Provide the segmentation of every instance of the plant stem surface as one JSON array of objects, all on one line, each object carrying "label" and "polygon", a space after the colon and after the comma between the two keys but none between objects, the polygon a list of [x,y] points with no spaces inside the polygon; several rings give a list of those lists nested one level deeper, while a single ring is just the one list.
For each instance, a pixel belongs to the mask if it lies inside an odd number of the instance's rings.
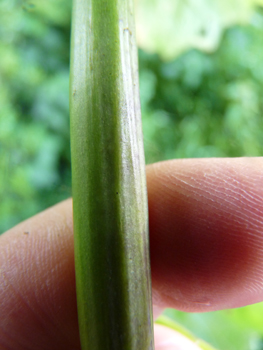
[{"label": "plant stem surface", "polygon": [[144,156],[139,95],[137,53],[134,24],[133,4],[132,0],[73,0],[73,18],[72,27],[70,89],[71,138],[75,260],[78,312],[82,350],[153,350],[153,335],[148,233],[148,215]]}]

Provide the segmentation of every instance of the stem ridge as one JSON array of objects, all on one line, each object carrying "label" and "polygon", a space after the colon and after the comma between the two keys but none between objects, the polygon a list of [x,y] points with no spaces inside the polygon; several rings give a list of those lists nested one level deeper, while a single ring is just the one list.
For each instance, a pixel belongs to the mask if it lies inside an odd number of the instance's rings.
[{"label": "stem ridge", "polygon": [[133,3],[129,0],[73,0],[70,101],[73,204],[75,260],[78,312],[82,350],[153,350],[153,333],[148,232],[148,216],[145,169],[139,95],[137,54],[133,15]]}]

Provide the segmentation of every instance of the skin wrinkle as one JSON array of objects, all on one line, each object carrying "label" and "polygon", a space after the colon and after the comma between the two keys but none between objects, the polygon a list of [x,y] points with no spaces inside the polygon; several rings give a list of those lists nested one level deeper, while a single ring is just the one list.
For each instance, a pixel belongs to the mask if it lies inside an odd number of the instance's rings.
[{"label": "skin wrinkle", "polygon": [[[12,323],[13,314],[17,319],[19,316],[19,314],[22,310],[27,312],[27,309],[24,308],[24,305],[20,306],[19,300],[17,300],[13,298],[14,302],[13,306],[5,316],[6,317],[1,319],[0,340],[0,344],[2,345],[1,349],[15,349],[19,348],[24,349],[26,348],[23,339],[23,337],[19,336],[19,335],[22,329],[23,332],[23,325],[21,328],[18,332],[14,327],[13,329],[13,321]],[[26,319],[20,317],[20,323],[23,324],[23,323]],[[5,309],[0,310],[3,314],[5,313]],[[12,329],[12,332],[10,332],[10,329]]]},{"label": "skin wrinkle", "polygon": [[[231,203],[233,206],[234,207],[236,206],[238,209],[238,205],[232,201],[227,201],[226,199],[226,202]],[[249,210],[249,208],[255,208],[255,203],[252,204],[254,205],[248,205],[246,202],[246,204]],[[239,200],[241,198],[237,198],[233,196],[232,196],[233,199]],[[229,198],[231,198],[231,195],[227,194],[224,195],[228,197]],[[205,190],[203,191],[209,194],[210,192],[209,190],[209,192]],[[246,217],[248,217],[248,219],[251,219],[251,215],[250,215]],[[236,192],[236,191],[232,191],[234,195]],[[256,210],[260,213],[260,211],[261,210],[257,209]],[[257,221],[261,223],[261,220],[257,220]],[[201,199],[204,196],[200,195]],[[252,213],[248,210],[247,210],[249,213],[250,214]],[[184,183],[187,184],[189,184],[185,181]],[[241,213],[237,210],[236,212],[239,213]],[[178,181],[181,181],[181,179],[178,179]],[[210,186],[210,189],[212,189],[212,186]],[[211,197],[210,200],[211,201],[213,201]],[[220,196],[216,196],[219,198],[220,198]],[[245,199],[248,199],[244,197],[242,197]],[[239,217],[239,215],[235,215],[238,217]],[[194,188],[192,189],[194,190]],[[196,191],[192,191],[194,192]],[[206,197],[205,195],[204,197]],[[190,185],[191,187],[191,184]],[[196,201],[196,198],[195,199]],[[243,215],[243,212],[242,213]]]},{"label": "skin wrinkle", "polygon": [[[43,327],[47,321],[42,317],[41,313],[34,308],[31,302],[26,301],[24,297],[20,291],[15,289],[11,283],[8,283],[15,300],[16,300],[16,309],[15,306],[12,313],[11,311],[11,315],[13,312],[18,315],[17,305],[20,304],[22,309],[28,309],[27,313],[29,314],[31,319],[33,319],[37,326],[37,328],[43,328]],[[23,346],[25,349],[27,346],[27,341],[23,341],[23,337],[19,338],[20,342],[18,345]]]},{"label": "skin wrinkle", "polygon": [[[234,198],[237,202],[240,198],[234,195],[237,195],[237,188],[235,188],[235,190],[230,189],[231,193],[232,194],[228,194],[224,193],[224,197],[223,196],[221,197],[220,195],[222,191],[213,189],[213,186],[209,186],[209,191],[204,188],[203,189],[204,194],[200,194],[196,192],[197,186],[195,186],[188,182],[181,179],[177,178],[177,183],[182,182],[190,187],[192,187],[192,193],[197,193],[195,194],[200,197],[199,202],[204,202],[202,200],[203,198],[207,198],[210,194],[211,193],[211,189],[218,194],[220,194],[216,197],[220,198],[224,198],[223,199],[226,203],[232,204],[233,207],[239,208],[238,204],[236,204],[233,200]],[[246,204],[248,208],[246,209],[250,215],[246,215],[248,219],[251,219],[251,212],[247,209],[255,208],[255,200],[254,203],[248,205],[247,197],[243,196],[243,200],[244,198],[246,200]],[[259,212],[259,215],[261,213],[259,209],[255,209]],[[209,198],[210,201],[213,201],[213,198]],[[231,200],[227,200],[226,197],[230,199],[233,199]],[[198,201],[198,200],[199,199],[195,198],[193,199]],[[208,196],[203,195],[208,193]],[[240,213],[238,210],[235,212]],[[243,211],[241,215],[244,215]],[[258,222],[262,222],[259,219]]]},{"label": "skin wrinkle", "polygon": [[[14,300],[17,301],[13,304],[17,306],[14,307],[9,314],[9,318],[15,317],[16,314],[19,314],[18,306],[19,304],[22,310],[28,309],[27,314],[30,314],[30,319],[34,320],[35,326],[39,329],[44,329],[46,324],[52,324],[52,327],[49,328],[51,335],[52,336],[56,335],[58,338],[61,331],[61,329],[58,325],[53,322],[51,317],[50,310],[46,310],[43,304],[40,313],[39,308],[37,302],[31,302],[38,298],[34,298],[32,293],[26,296],[26,289],[23,294],[23,288],[19,289],[15,288],[8,278],[5,275],[6,288],[8,288],[8,296],[12,295]],[[23,339],[21,336],[21,344],[17,344],[23,346],[23,348],[27,349],[27,340],[23,345],[22,341]],[[32,289],[33,293],[36,289]],[[6,293],[7,295],[7,290]],[[8,322],[7,325],[8,327]]]},{"label": "skin wrinkle", "polygon": [[[247,196],[248,194],[251,198],[253,203],[254,203],[256,198],[257,198],[257,194],[255,192],[253,195],[249,195],[249,194],[248,191],[246,191],[239,187],[240,183],[240,181],[238,181],[233,177],[237,175],[236,173],[230,175],[229,177],[227,174],[226,172],[225,177],[227,179],[223,179],[223,182],[227,184],[228,190],[229,191],[231,191],[231,185],[234,189],[233,194],[234,194],[238,191],[240,192],[245,191],[243,192],[247,195],[245,196],[243,197],[247,199]],[[217,173],[214,173],[212,178],[210,175],[210,184],[209,188],[214,188],[212,187],[215,181],[215,184],[219,178],[220,181],[220,171],[218,176],[217,177]],[[200,185],[202,182],[201,183],[199,179],[196,179],[192,177],[189,178]],[[250,176],[249,179],[248,183],[252,183],[253,179],[253,176]],[[231,181],[235,183],[233,186],[231,183]],[[183,175],[181,174],[183,173],[178,173],[179,176]],[[206,175],[208,174],[204,174],[204,177],[208,176]],[[217,186],[218,188],[222,190],[222,186],[221,188]],[[261,202],[261,198],[259,197],[260,202]],[[179,181],[183,181],[181,180],[179,179]],[[215,180],[213,178],[214,176]],[[227,194],[226,194],[224,195],[229,195]]]},{"label": "skin wrinkle", "polygon": [[[245,186],[248,178],[238,171],[231,173],[231,169],[227,169],[227,181],[221,168],[221,176],[217,175],[217,170],[212,169],[210,176],[206,169],[209,164],[206,160],[202,160],[202,166],[192,167],[183,173],[183,167],[178,166],[179,171],[173,166],[174,162],[164,162],[154,166],[157,179],[154,186],[154,197],[151,201],[151,192],[149,196],[149,206],[154,208],[157,196],[162,199],[161,194],[165,193],[165,202],[158,203],[158,208],[164,206],[162,211],[163,217],[155,211],[152,217],[159,215],[158,222],[158,227],[155,227],[155,220],[150,218],[150,229],[159,232],[151,242],[151,251],[156,250],[154,255],[164,258],[155,265],[155,259],[151,258],[153,269],[153,283],[161,277],[157,270],[162,271],[162,279],[166,280],[167,289],[171,290],[173,285],[177,285],[184,296],[184,301],[180,300],[176,294],[168,293],[169,297],[163,293],[163,305],[169,299],[170,305],[184,309],[183,303],[191,308],[191,300],[197,299],[213,300],[213,292],[217,287],[217,294],[220,289],[217,285],[217,279],[224,280],[224,286],[219,293],[222,297],[221,304],[226,303],[226,298],[232,300],[231,296],[240,284],[244,288],[244,281],[248,281],[250,273],[255,277],[254,272],[251,266],[255,264],[256,257],[262,256],[262,250],[259,246],[259,242],[262,241],[262,220],[258,213],[263,211],[262,205],[259,201],[260,195],[258,195],[256,203],[250,206],[251,198],[246,197],[246,190],[240,196],[240,187],[235,191],[233,183],[227,187],[230,176],[236,176],[241,179],[235,183],[240,185],[245,177],[245,182],[241,187]],[[192,281],[185,291],[183,280]],[[199,181],[193,180],[192,168]],[[169,271],[163,272],[163,266],[169,266]],[[198,290],[200,285],[205,286],[200,294]],[[228,272],[230,266],[232,271],[231,279]],[[166,233],[178,231],[174,236]],[[199,230],[195,230],[195,220]],[[258,202],[259,209],[254,210]],[[174,220],[168,220],[168,217],[174,217]],[[240,278],[242,269],[244,278]],[[224,293],[224,289],[228,289],[228,293]],[[235,223],[235,229],[230,227]],[[218,186],[213,185],[218,181]],[[217,271],[213,276],[212,271]],[[162,167],[166,169],[162,173]],[[202,203],[201,211],[199,203]],[[203,172],[205,176],[199,174]]]},{"label": "skin wrinkle", "polygon": [[[11,244],[13,249],[8,248],[9,252],[3,260],[4,266],[0,263],[8,272],[12,276],[15,284],[20,286],[18,291],[23,299],[26,294],[26,298],[30,303],[32,311],[36,310],[37,318],[42,320],[41,325],[35,318],[30,311],[26,312],[27,316],[31,321],[32,333],[24,332],[26,339],[29,335],[27,342],[31,342],[36,332],[35,345],[40,343],[46,348],[41,338],[45,339],[45,329],[49,324],[48,330],[51,339],[57,339],[64,338],[64,343],[69,345],[72,341],[71,323],[76,319],[76,311],[75,314],[75,319],[67,321],[65,317],[61,317],[67,309],[65,302],[61,303],[58,296],[64,283],[66,289],[63,288],[72,301],[72,290],[74,290],[75,283],[73,278],[72,287],[68,288],[68,273],[62,273],[62,271],[68,270],[69,255],[64,253],[68,249],[69,241],[73,242],[71,234],[70,241],[66,234],[64,240],[58,239],[58,231],[56,226],[45,235],[45,225],[40,223],[37,230],[27,230],[30,234],[25,236],[22,229],[18,239],[15,240],[15,244]],[[70,303],[68,309],[70,315],[73,305],[75,310],[75,306]],[[73,261],[73,246],[71,243],[71,261]],[[17,319],[13,313],[10,318],[11,322]],[[21,332],[21,325],[17,324],[17,333]],[[17,266],[20,273],[15,272],[12,266]],[[71,264],[70,271],[74,272],[74,264]],[[49,287],[44,284],[48,277]],[[61,322],[65,322],[64,327],[67,331],[61,327]],[[9,294],[6,289],[4,292],[5,296]],[[63,260],[57,258],[59,253]],[[42,336],[38,331],[42,328]],[[59,283],[54,283],[57,279]],[[2,300],[1,295],[0,291],[0,300]],[[25,239],[27,244],[24,245]],[[15,248],[19,245],[19,249]],[[26,281],[30,281],[29,285]],[[39,330],[34,332],[34,329]],[[62,230],[64,230],[63,223]],[[21,262],[19,265],[17,261]],[[57,299],[56,303],[53,302]],[[50,244],[52,244],[52,250]]]}]

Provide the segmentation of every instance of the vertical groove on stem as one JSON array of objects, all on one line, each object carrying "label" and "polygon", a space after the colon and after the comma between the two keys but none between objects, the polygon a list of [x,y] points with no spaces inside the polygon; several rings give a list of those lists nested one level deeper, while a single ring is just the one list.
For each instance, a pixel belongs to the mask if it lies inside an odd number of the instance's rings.
[{"label": "vertical groove on stem", "polygon": [[135,38],[133,6],[133,0],[73,0],[70,101],[72,169],[76,278],[79,320],[82,348],[91,350],[153,350],[153,337],[149,256],[147,199],[139,95],[137,53]]}]

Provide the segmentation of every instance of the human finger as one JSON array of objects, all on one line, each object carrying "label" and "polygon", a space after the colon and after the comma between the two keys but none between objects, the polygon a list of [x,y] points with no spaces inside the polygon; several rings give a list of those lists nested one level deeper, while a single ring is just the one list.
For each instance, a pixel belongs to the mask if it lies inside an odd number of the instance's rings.
[{"label": "human finger", "polygon": [[[202,311],[239,306],[262,300],[261,285],[262,258],[261,254],[262,210],[262,192],[260,188],[262,173],[261,159],[211,159],[164,162],[148,167],[148,185],[153,291],[154,303],[162,307],[168,306],[190,311]],[[1,302],[0,315],[0,345],[16,349],[79,349],[74,272],[74,264],[71,201],[66,201],[15,227],[0,238],[0,298]],[[14,345],[15,340],[20,342]]]},{"label": "human finger", "polygon": [[147,170],[150,223],[151,261],[153,290],[154,299],[157,304],[172,307],[186,311],[196,312],[238,307],[262,301],[263,297],[263,192],[262,184],[263,176],[263,158],[243,158],[225,159],[198,159],[170,161],[153,164]]},{"label": "human finger", "polygon": [[[76,350],[80,349],[78,329],[74,273],[72,230],[71,200],[68,200],[39,214],[14,228],[1,237],[0,260],[0,306],[0,350],[13,349],[19,350],[24,349],[65,349]],[[155,325],[155,350],[185,349],[185,343],[191,349],[190,345],[193,344],[195,350],[196,346],[188,339],[172,330],[160,325]],[[157,318],[164,309],[154,306],[154,317]]]}]

